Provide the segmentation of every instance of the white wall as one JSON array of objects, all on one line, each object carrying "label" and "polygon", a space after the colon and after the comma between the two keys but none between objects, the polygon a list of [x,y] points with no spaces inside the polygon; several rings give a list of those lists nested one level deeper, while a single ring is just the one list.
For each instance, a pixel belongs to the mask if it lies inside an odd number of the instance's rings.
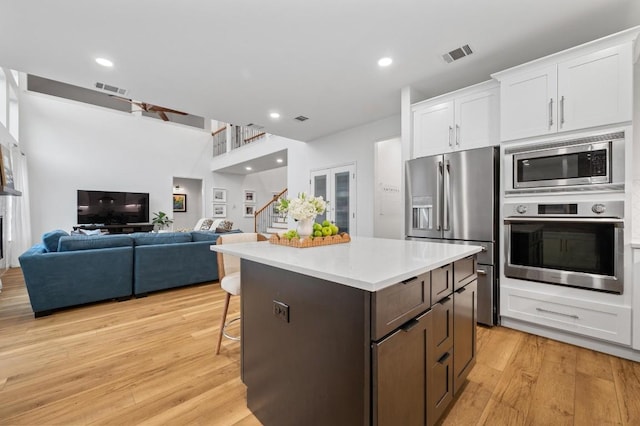
[{"label": "white wall", "polygon": [[401,138],[394,138],[375,143],[375,176],[374,199],[374,237],[384,238],[402,239],[404,235],[403,205],[402,182],[402,174],[403,168]]},{"label": "white wall", "polygon": [[256,210],[263,206],[272,199],[272,192],[281,191],[287,187],[287,167],[281,167],[275,169],[246,175],[242,175],[223,173],[213,173],[213,181],[216,188],[223,188],[227,190],[227,219],[233,221],[234,225],[233,227],[248,232],[253,232],[254,228],[254,219],[251,217],[244,217],[244,190],[251,190],[256,191],[256,201],[254,203]]},{"label": "white wall", "polygon": [[[199,219],[204,216],[203,211],[202,192],[202,179],[196,179],[173,177],[173,194],[179,194],[186,195],[186,212],[166,212],[174,219],[173,226],[173,230],[192,230]],[[174,187],[179,184],[179,188]]]},{"label": "white wall", "polygon": [[355,232],[351,231],[353,235],[368,236],[373,236],[374,198],[374,150],[375,142],[400,136],[400,116],[396,115],[337,133],[303,144],[294,144],[288,148],[288,179],[289,195],[304,191],[310,192],[310,171],[352,163],[356,163],[357,185],[356,206],[357,223]]},{"label": "white wall", "polygon": [[157,211],[172,212],[172,190],[173,176],[204,179],[205,188],[211,186],[210,164],[212,152],[212,139],[209,132],[184,126],[35,93],[25,92],[21,99],[21,145],[29,160],[28,168],[31,192],[31,218],[33,240],[39,241],[42,233],[56,228],[70,230],[76,222],[76,189],[144,192],[150,193],[150,216]]}]

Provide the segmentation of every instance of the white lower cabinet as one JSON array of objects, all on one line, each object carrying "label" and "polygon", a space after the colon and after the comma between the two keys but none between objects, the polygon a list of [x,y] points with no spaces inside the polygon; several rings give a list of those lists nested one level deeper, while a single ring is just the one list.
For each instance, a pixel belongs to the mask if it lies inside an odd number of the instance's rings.
[{"label": "white lower cabinet", "polygon": [[640,350],[640,321],[638,317],[640,314],[640,245],[636,244],[633,244],[632,255],[633,262],[632,275],[633,289],[634,287],[633,298],[633,309],[635,312],[635,322],[633,329],[632,348],[636,350]]},{"label": "white lower cabinet", "polygon": [[507,317],[595,338],[626,345],[631,344],[631,308],[627,306],[621,306],[601,303],[540,292],[509,287],[502,285],[501,290],[501,316]]}]

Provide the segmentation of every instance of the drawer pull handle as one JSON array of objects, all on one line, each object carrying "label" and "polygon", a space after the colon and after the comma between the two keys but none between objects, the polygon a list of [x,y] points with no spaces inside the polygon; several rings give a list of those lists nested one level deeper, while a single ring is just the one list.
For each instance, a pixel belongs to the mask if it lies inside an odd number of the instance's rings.
[{"label": "drawer pull handle", "polygon": [[577,319],[580,317],[574,314],[568,314],[545,309],[536,307],[538,308],[535,309],[540,312],[549,313],[567,317]]},{"label": "drawer pull handle", "polygon": [[443,305],[451,300],[451,298],[450,297],[446,297],[444,298],[438,302],[437,303],[437,304],[442,305]]},{"label": "drawer pull handle", "polygon": [[408,332],[413,328],[419,324],[419,321],[415,319],[412,319],[400,327],[404,332]]},{"label": "drawer pull handle", "polygon": [[400,282],[403,284],[407,284],[412,281],[417,280],[418,277],[416,276],[409,278]]},{"label": "drawer pull handle", "polygon": [[484,270],[478,269],[477,272],[480,275],[487,275],[487,272]]},{"label": "drawer pull handle", "polygon": [[442,364],[450,357],[450,352],[446,352],[440,359],[438,359],[437,363]]},{"label": "drawer pull handle", "polygon": [[461,288],[457,290],[456,289],[456,293],[460,294],[467,290],[466,287],[466,286]]}]

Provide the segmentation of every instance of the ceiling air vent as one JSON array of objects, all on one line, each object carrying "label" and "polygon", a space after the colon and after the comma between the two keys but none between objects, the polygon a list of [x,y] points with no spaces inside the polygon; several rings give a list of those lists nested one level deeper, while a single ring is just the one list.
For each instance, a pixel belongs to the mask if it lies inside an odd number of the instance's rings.
[{"label": "ceiling air vent", "polygon": [[443,58],[448,64],[456,60],[460,59],[473,53],[469,45],[465,45],[461,47],[453,50],[443,55],[442,54]]},{"label": "ceiling air vent", "polygon": [[245,126],[246,127],[258,130],[264,129],[264,126],[259,125],[254,123],[250,123]]},{"label": "ceiling air vent", "polygon": [[114,86],[99,82],[96,82],[95,85],[96,88],[104,91],[120,95],[125,95],[128,91],[127,89],[119,88]]},{"label": "ceiling air vent", "polygon": [[299,121],[302,122],[303,122],[309,119],[310,118],[301,115],[294,118],[294,119]]}]

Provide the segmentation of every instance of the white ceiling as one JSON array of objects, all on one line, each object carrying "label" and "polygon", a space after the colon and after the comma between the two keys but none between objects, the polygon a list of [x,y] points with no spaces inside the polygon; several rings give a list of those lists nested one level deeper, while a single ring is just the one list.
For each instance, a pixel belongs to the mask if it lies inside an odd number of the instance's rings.
[{"label": "white ceiling", "polygon": [[[210,1],[204,0],[112,0],[105,2],[78,0],[0,0],[0,65],[79,86],[92,87],[97,80],[130,90],[128,97],[239,125],[254,123],[265,126],[266,132],[305,141],[399,113],[401,89],[409,85],[429,97],[486,80],[494,72],[640,24],[640,0],[327,0],[323,1],[261,0]],[[440,55],[468,43],[476,53],[447,65]],[[109,58],[116,64],[112,69],[102,68],[93,61],[98,56]],[[391,67],[379,68],[375,62],[385,55],[395,59]],[[303,123],[292,119],[300,114],[311,118]],[[269,118],[271,110],[282,114],[278,120]]]}]

